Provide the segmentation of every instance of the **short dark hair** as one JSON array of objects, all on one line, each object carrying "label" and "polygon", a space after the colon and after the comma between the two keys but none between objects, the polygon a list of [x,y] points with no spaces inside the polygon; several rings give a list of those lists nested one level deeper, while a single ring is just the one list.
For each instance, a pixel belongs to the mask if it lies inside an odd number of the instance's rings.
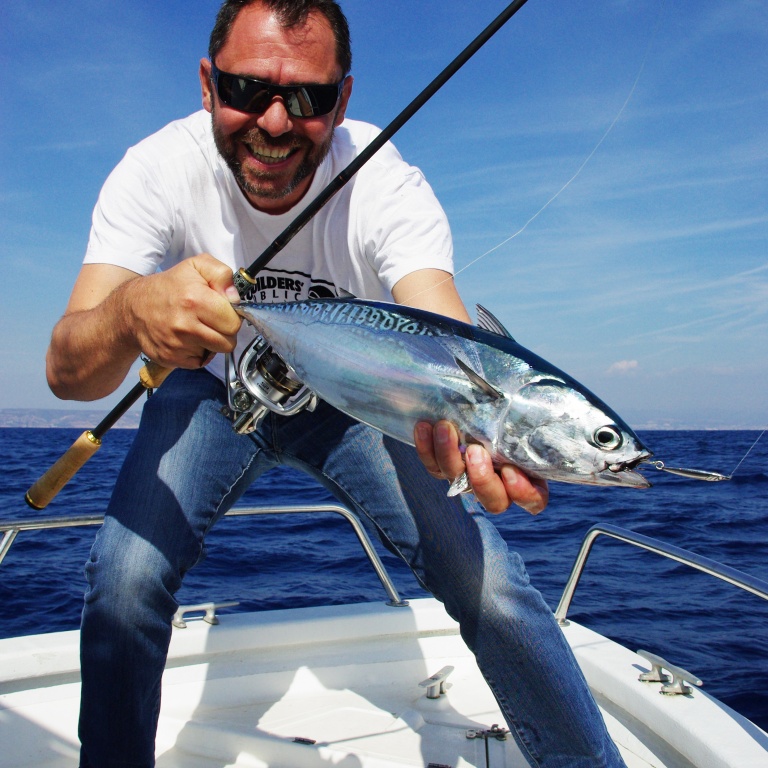
[{"label": "short dark hair", "polygon": [[305,23],[312,10],[323,14],[330,24],[336,43],[336,59],[342,70],[342,77],[350,73],[352,63],[351,44],[348,22],[336,0],[225,0],[218,13],[209,39],[209,58],[213,62],[217,54],[225,44],[230,34],[232,26],[240,11],[253,4],[260,3],[274,13],[286,29]]}]

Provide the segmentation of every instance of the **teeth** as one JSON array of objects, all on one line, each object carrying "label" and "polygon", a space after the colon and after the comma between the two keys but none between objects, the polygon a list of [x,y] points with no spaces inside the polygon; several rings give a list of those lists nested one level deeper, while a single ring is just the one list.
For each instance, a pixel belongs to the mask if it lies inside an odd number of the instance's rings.
[{"label": "teeth", "polygon": [[289,148],[279,148],[257,147],[247,145],[250,152],[255,156],[261,159],[271,161],[281,161],[288,157],[293,150]]}]

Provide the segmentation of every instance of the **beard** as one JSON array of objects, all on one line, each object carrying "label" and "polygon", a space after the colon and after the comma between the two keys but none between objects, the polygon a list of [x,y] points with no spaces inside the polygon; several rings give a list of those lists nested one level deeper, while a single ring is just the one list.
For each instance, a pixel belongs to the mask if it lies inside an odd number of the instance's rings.
[{"label": "beard", "polygon": [[[301,182],[312,176],[329,152],[331,148],[334,131],[333,126],[327,138],[322,144],[314,144],[305,137],[292,134],[274,137],[257,126],[238,133],[229,135],[222,132],[216,121],[215,105],[212,111],[213,136],[217,150],[233,174],[238,185],[250,200],[282,200],[291,194]],[[251,147],[258,147],[270,149],[290,149],[304,152],[304,157],[290,178],[279,180],[277,176],[268,169],[257,171],[252,169],[244,170],[241,161],[237,156],[237,143],[243,143]]]}]

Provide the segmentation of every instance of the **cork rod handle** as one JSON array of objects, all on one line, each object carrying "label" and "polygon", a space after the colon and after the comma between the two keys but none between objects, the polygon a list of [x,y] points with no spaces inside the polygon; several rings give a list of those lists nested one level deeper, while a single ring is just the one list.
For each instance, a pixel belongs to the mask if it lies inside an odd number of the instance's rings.
[{"label": "cork rod handle", "polygon": [[39,510],[44,509],[70,480],[101,446],[101,438],[138,399],[142,392],[159,387],[172,369],[162,367],[150,361],[139,372],[140,382],[131,391],[107,416],[96,428],[83,432],[73,444],[32,486],[25,495],[25,500],[30,507]]},{"label": "cork rod handle", "polygon": [[25,500],[32,508],[40,510],[45,508],[64,486],[100,447],[102,441],[95,437],[90,430],[85,430],[72,445],[32,486],[25,495]]}]

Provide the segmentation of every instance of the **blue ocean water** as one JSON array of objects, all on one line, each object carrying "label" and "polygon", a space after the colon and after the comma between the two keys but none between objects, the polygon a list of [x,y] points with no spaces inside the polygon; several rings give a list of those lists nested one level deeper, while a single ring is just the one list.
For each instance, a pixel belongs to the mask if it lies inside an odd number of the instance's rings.
[{"label": "blue ocean water", "polygon": [[[601,537],[595,546],[568,616],[634,649],[645,648],[694,673],[705,682],[705,689],[768,730],[768,603],[717,580],[644,551]],[[549,508],[536,518],[515,509],[494,519],[506,541],[524,557],[533,582],[555,608],[584,535],[593,524],[610,523],[686,548],[768,581],[768,434],[757,443],[730,482],[710,483],[685,479],[648,469],[654,488],[644,490],[552,484]],[[238,600],[238,611],[386,599],[382,587],[368,565],[348,524],[334,515],[311,515],[225,519],[209,534],[207,559],[190,572],[179,596],[181,603]],[[77,628],[84,586],[82,570],[95,531],[93,527],[21,533],[0,567],[1,637]],[[1,520],[103,513],[116,474],[134,433],[129,430],[112,430],[97,453],[45,511],[35,513],[23,501],[26,490],[72,443],[80,432],[66,429],[0,429],[0,458],[4,480],[0,490]],[[664,463],[731,473],[760,434],[752,431],[647,431],[640,436]],[[242,505],[319,503],[333,501],[324,490],[299,473],[275,469],[245,495]],[[403,597],[423,595],[408,569],[383,549],[379,550]]]}]

